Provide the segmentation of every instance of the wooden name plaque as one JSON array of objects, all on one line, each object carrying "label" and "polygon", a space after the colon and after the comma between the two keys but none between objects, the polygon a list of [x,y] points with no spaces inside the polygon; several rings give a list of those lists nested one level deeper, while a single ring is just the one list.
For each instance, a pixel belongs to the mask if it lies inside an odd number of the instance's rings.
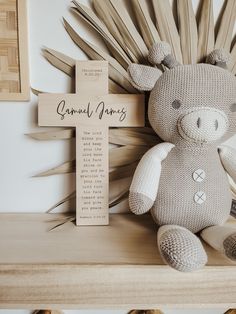
[{"label": "wooden name plaque", "polygon": [[110,94],[102,96],[91,96],[72,94],[64,95],[66,94],[40,94],[39,117],[39,124],[45,126],[76,126],[81,124],[98,125],[96,126],[119,127],[139,126],[143,121],[143,109],[142,105],[143,95],[116,95]]},{"label": "wooden name plaque", "polygon": [[108,94],[108,63],[105,61],[79,61],[76,65],[76,94],[39,94],[39,101],[38,118],[40,126],[67,126],[76,128],[76,221],[77,225],[105,225],[109,223],[109,206],[108,202],[109,192],[109,188],[108,131],[109,127],[135,127],[144,126],[144,95],[139,95],[117,94],[119,95]]}]

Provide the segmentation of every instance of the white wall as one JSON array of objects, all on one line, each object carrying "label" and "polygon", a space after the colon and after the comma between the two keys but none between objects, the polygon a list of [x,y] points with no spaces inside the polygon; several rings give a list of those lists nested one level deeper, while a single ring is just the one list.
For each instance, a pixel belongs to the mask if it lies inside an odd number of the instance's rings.
[{"label": "white wall", "polygon": [[[74,147],[67,141],[36,142],[23,134],[39,131],[37,124],[37,98],[32,94],[30,102],[15,103],[4,102],[0,104],[0,141],[1,145],[0,166],[0,212],[44,212],[52,205],[72,191],[74,187],[74,175],[56,176],[45,178],[31,178],[37,173],[46,170],[71,158],[74,153]],[[29,41],[31,86],[42,91],[53,92],[70,92],[70,81],[67,76],[53,67],[42,57],[41,48],[45,46],[58,50],[77,59],[86,59],[85,55],[75,45],[68,36],[62,24],[62,16],[66,17],[76,28],[83,35],[94,40],[100,41],[87,31],[83,24],[78,24],[77,20],[69,13],[70,0],[28,0],[29,22]],[[166,309],[165,314],[201,314],[222,314],[223,310],[204,310],[189,311],[178,310],[171,311]],[[83,311],[79,313],[107,313],[120,314],[128,311]],[[30,311],[12,311],[0,310],[0,314],[26,314]],[[214,0],[215,16],[218,12],[223,0]],[[66,311],[65,313],[74,314],[78,311]],[[84,4],[90,0],[83,0]],[[193,2],[197,6],[197,0]]]}]

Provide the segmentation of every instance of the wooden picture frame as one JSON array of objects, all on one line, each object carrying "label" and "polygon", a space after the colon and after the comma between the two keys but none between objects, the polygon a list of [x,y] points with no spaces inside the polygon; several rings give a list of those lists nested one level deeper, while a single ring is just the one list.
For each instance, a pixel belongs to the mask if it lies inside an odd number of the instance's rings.
[{"label": "wooden picture frame", "polygon": [[2,65],[0,68],[0,101],[24,101],[29,100],[30,91],[29,80],[28,50],[27,18],[27,6],[26,4],[27,0],[0,0],[0,27],[0,52],[0,64]]}]

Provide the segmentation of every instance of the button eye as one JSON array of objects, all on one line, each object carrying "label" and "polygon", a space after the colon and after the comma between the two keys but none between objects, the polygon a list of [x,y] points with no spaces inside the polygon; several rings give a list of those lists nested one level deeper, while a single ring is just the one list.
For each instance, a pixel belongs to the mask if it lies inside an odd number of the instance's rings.
[{"label": "button eye", "polygon": [[236,103],[232,104],[230,107],[230,111],[232,112],[236,112]]},{"label": "button eye", "polygon": [[178,100],[174,100],[172,103],[172,107],[175,109],[179,109],[181,106],[181,102]]}]

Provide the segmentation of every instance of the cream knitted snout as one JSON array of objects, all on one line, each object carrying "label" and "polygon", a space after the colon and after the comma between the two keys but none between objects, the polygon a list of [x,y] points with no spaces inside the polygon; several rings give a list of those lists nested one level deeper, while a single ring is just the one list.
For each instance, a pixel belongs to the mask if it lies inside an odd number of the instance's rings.
[{"label": "cream knitted snout", "polygon": [[182,114],[178,120],[178,130],[180,134],[184,139],[197,142],[208,142],[215,141],[219,139],[227,132],[229,125],[228,119],[224,112],[213,108],[207,107],[202,108],[195,108],[188,112],[184,114]]}]

